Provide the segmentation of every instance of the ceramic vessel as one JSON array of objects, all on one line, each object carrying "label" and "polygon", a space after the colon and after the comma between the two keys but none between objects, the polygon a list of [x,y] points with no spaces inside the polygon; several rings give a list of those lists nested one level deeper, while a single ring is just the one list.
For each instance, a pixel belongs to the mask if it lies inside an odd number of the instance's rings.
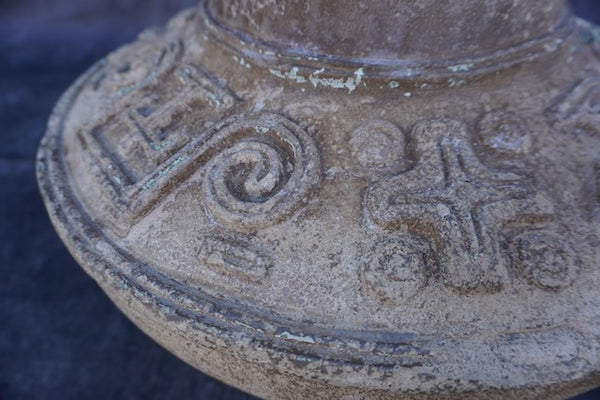
[{"label": "ceramic vessel", "polygon": [[563,0],[372,1],[207,0],[173,18],[165,28],[148,31],[91,68],[63,95],[52,116],[38,154],[38,181],[53,224],[74,257],[131,320],[174,354],[210,375],[258,396],[274,399],[335,398],[353,399],[432,398],[564,398],[600,385],[600,63],[592,28],[572,18]]}]

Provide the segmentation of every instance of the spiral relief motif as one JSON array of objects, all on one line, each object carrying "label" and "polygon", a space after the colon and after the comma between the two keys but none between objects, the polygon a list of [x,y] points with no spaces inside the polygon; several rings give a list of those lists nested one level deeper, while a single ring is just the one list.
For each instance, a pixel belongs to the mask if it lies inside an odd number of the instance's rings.
[{"label": "spiral relief motif", "polygon": [[216,222],[228,228],[236,230],[249,230],[262,228],[281,221],[284,217],[294,212],[309,192],[319,181],[319,159],[317,150],[310,136],[294,123],[277,115],[263,115],[230,125],[220,135],[229,146],[220,151],[208,162],[203,187],[206,209]]}]

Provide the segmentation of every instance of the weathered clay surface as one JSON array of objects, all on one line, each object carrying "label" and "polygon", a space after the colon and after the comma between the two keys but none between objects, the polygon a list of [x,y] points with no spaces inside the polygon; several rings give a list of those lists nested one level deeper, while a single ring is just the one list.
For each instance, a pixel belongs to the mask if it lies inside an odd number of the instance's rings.
[{"label": "weathered clay surface", "polygon": [[[569,32],[573,24],[560,1],[542,2],[546,8],[488,1],[480,12],[506,40],[476,43],[468,37],[448,37],[465,45],[460,51],[447,48],[436,62],[425,62],[436,37],[410,42],[381,42],[375,25],[358,55],[348,43],[332,49],[334,39],[348,31],[341,25],[321,42],[309,35],[303,51],[288,52],[299,38],[259,2],[207,2],[174,18],[167,28],[144,32],[136,42],[119,50],[94,66],[71,87],[57,106],[39,153],[38,176],[47,207],[60,235],[80,263],[131,319],[160,343],[191,364],[228,383],[267,398],[528,398],[563,398],[600,384],[600,179],[600,64],[594,47]],[[424,29],[417,6],[396,2],[410,12],[403,21]],[[300,5],[274,2],[285,19]],[[239,29],[255,34],[258,26],[267,26],[253,41],[239,35]],[[382,43],[394,56],[381,57],[373,43]],[[316,18],[329,1],[310,8],[306,12]],[[451,7],[446,13],[435,7],[437,21],[460,10]],[[405,66],[396,58],[409,48],[410,57]],[[510,30],[532,20],[531,31]],[[506,5],[506,23],[497,22]],[[272,42],[274,32],[282,32],[279,42]],[[385,15],[377,7],[369,15]]]}]

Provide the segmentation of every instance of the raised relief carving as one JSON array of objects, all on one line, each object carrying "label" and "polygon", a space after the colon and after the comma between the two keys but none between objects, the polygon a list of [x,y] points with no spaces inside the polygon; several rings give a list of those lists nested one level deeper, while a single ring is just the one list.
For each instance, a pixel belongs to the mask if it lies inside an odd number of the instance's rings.
[{"label": "raised relief carving", "polygon": [[[217,223],[229,229],[247,231],[261,228],[277,222],[294,211],[320,178],[319,156],[311,138],[297,125],[282,117],[271,115],[233,117],[238,100],[235,95],[223,87],[206,72],[193,65],[181,61],[183,52],[178,41],[167,42],[161,51],[145,54],[143,45],[138,45],[138,52],[145,57],[145,62],[136,64],[124,60],[117,54],[105,69],[105,76],[97,78],[95,85],[114,88],[115,103],[101,118],[79,133],[86,160],[113,205],[114,229],[125,233],[129,226],[151,209],[158,198],[162,198],[196,170],[206,167],[201,192],[206,213]],[[124,79],[115,75],[124,74]]]},{"label": "raised relief carving", "polygon": [[207,164],[203,187],[204,203],[208,214],[214,218],[217,223],[230,229],[245,231],[262,228],[278,222],[295,211],[299,205],[320,180],[320,168],[318,152],[310,136],[297,125],[282,117],[274,115],[262,115],[255,118],[243,119],[224,128],[219,134],[228,145],[218,151]]},{"label": "raised relief carving", "polygon": [[195,138],[206,133],[209,128],[232,113],[237,101],[236,96],[222,86],[205,71],[193,65],[182,62],[183,46],[178,40],[169,40],[159,37],[158,41],[163,46],[147,45],[143,42],[134,44],[135,48],[124,53],[118,52],[112,56],[98,74],[90,89],[108,93],[112,101],[107,108],[98,112],[99,116],[77,134],[85,151],[84,159],[116,209],[111,211],[114,218],[113,228],[124,233],[133,221],[146,211],[156,197],[167,184],[164,178],[182,164],[186,157],[176,154]]},{"label": "raised relief carving", "polygon": [[558,97],[552,106],[546,110],[546,115],[554,127],[561,130],[566,133],[596,135],[600,135],[600,79],[596,77],[591,77],[582,81],[573,88],[570,92]]},{"label": "raised relief carving", "polygon": [[501,111],[494,111],[484,114],[478,123],[478,134],[475,139],[484,152],[502,157],[508,157],[523,156],[531,152],[532,144],[532,138],[522,118],[513,112]]},{"label": "raised relief carving", "polygon": [[375,120],[365,123],[349,134],[349,142],[351,147],[353,159],[361,168],[363,173],[367,174],[371,173],[380,174],[395,174],[407,169],[407,159],[405,155],[406,139],[404,133],[395,125],[389,121],[381,120]]},{"label": "raised relief carving", "polygon": [[406,235],[398,237],[393,236],[381,238],[365,256],[360,270],[362,285],[369,295],[377,298],[381,301],[396,304],[402,304],[420,292],[427,282],[429,273],[428,266],[427,252],[417,238]]},{"label": "raised relief carving", "polygon": [[579,269],[579,262],[576,254],[565,235],[558,236],[554,234],[542,231],[530,231],[518,235],[512,239],[513,245],[512,257],[521,274],[525,277],[528,282],[543,289],[554,290],[570,284],[575,280]]},{"label": "raised relief carving", "polygon": [[233,96],[221,89],[203,72],[189,65],[179,69],[177,79],[179,86],[174,90],[161,90],[157,87],[149,96],[140,96],[107,116],[104,120],[93,127],[90,132],[82,133],[82,138],[89,144],[89,148],[100,161],[105,172],[109,174],[115,182],[125,187],[124,194],[129,197],[134,196],[139,189],[131,186],[142,181],[194,137],[219,120],[234,104]]},{"label": "raised relief carving", "polygon": [[[503,230],[513,224],[522,224],[538,228],[554,219],[553,202],[543,193],[538,191],[522,177],[514,173],[490,170],[478,160],[469,142],[466,128],[462,123],[451,120],[433,120],[418,123],[412,133],[415,143],[415,165],[408,171],[375,183],[368,188],[364,200],[366,216],[379,227],[388,231],[406,232],[424,239],[433,246],[439,271],[446,285],[462,291],[483,291],[492,292],[500,290],[508,281],[510,257],[504,254]],[[514,148],[517,152],[522,146],[503,146],[502,152]],[[536,249],[523,247],[524,253]],[[517,135],[517,142],[527,143],[519,139],[523,135]]]},{"label": "raised relief carving", "polygon": [[141,35],[141,40],[125,46],[110,55],[107,59],[104,67],[98,74],[94,82],[94,89],[106,91],[113,101],[118,101],[138,91],[154,86],[170,74],[177,65],[184,53],[184,43],[178,38],[168,38],[163,32],[150,30]]},{"label": "raised relief carving", "polygon": [[208,236],[203,240],[198,252],[198,257],[209,267],[214,267],[228,276],[240,277],[260,284],[265,278],[273,262],[266,254],[251,247],[249,244],[219,237]]}]

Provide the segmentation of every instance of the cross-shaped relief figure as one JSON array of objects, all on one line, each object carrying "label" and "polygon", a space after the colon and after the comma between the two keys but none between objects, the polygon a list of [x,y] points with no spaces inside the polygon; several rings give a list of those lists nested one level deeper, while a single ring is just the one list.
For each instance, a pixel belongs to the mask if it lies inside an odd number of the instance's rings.
[{"label": "cross-shaped relief figure", "polygon": [[537,191],[532,182],[514,172],[490,170],[480,162],[473,150],[466,127],[462,123],[452,120],[433,120],[419,123],[413,130],[412,166],[409,170],[375,183],[368,188],[365,197],[365,215],[379,228],[390,231],[403,231],[427,241],[434,250],[436,265],[430,266],[446,285],[464,292],[480,291],[493,292],[500,290],[506,283],[509,277],[508,268],[511,258],[506,232],[516,226],[533,226],[549,222],[554,219],[553,203],[544,193]]}]

